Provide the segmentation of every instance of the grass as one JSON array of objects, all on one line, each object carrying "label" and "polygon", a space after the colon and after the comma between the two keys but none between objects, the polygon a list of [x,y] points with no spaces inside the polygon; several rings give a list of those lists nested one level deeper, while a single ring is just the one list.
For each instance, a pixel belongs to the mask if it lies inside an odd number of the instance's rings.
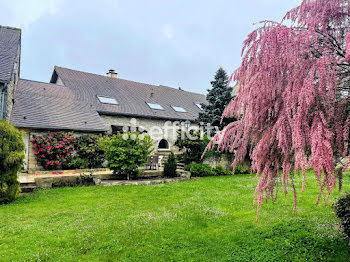
[{"label": "grass", "polygon": [[[337,221],[330,206],[314,205],[319,190],[310,173],[306,193],[298,193],[298,207],[296,216],[292,216],[292,196],[291,192],[285,197],[281,190],[276,204],[267,203],[262,207],[259,222],[255,223],[256,209],[252,204],[254,189],[257,183],[256,179],[247,175],[224,177],[212,177],[159,186],[87,187],[65,188],[37,191],[34,195],[20,198],[12,204],[0,206],[0,261],[307,261],[346,261],[350,259],[347,249],[347,242],[338,230],[336,225]],[[344,178],[344,191],[350,191],[350,176]],[[335,189],[330,202],[340,194]],[[298,191],[302,188],[298,179]]]}]

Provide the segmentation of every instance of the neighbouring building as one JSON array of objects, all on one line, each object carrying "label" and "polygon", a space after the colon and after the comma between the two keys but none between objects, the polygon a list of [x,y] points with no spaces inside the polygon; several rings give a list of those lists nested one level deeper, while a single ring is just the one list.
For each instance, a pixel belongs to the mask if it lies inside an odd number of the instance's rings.
[{"label": "neighbouring building", "polygon": [[32,135],[50,131],[64,130],[73,131],[79,134],[116,133],[128,130],[149,133],[153,139],[156,151],[177,151],[174,145],[176,138],[176,130],[185,123],[186,127],[195,120],[201,110],[200,103],[207,103],[204,95],[160,85],[153,85],[120,79],[115,71],[111,70],[104,76],[56,66],[53,71],[49,84],[31,80],[19,79],[21,36],[21,30],[7,27],[0,27],[0,78],[4,92],[1,93],[2,102],[0,104],[3,108],[1,118],[9,120],[17,127],[25,131],[26,157],[25,169],[29,171],[40,169],[36,161],[29,141]]},{"label": "neighbouring building", "polygon": [[16,28],[10,27],[0,26],[0,119],[10,120],[12,109],[14,102],[14,94],[16,86],[18,82],[20,71],[21,36],[21,30]]}]

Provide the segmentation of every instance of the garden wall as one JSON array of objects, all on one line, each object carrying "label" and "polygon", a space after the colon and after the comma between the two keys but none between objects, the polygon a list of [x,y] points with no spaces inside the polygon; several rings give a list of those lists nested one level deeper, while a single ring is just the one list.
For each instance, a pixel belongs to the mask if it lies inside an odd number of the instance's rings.
[{"label": "garden wall", "polygon": [[[218,167],[216,166],[221,166],[226,169],[231,170],[232,170],[232,164],[234,159],[234,155],[232,154],[222,154],[219,156],[212,156],[206,157],[203,161],[204,164],[208,164],[209,165],[213,168]],[[247,160],[245,160],[240,166],[243,168],[244,172],[250,173],[250,162]]]},{"label": "garden wall", "polygon": [[206,157],[203,161],[204,164],[208,164],[209,165],[213,168],[218,167],[216,166],[221,166],[226,169],[231,170],[232,170],[232,166],[234,155],[232,154],[222,154],[219,156],[212,156]]}]

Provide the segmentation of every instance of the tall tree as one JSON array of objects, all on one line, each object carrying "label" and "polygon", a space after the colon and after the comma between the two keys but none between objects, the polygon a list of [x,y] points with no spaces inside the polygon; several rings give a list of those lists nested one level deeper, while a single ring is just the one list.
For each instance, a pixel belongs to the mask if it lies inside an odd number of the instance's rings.
[{"label": "tall tree", "polygon": [[232,94],[233,88],[228,86],[228,80],[229,78],[225,70],[221,66],[217,71],[214,77],[214,81],[211,81],[212,89],[209,89],[206,97],[208,104],[202,104],[203,111],[199,113],[197,120],[198,123],[202,122],[203,123],[208,124],[208,123],[212,126],[217,126],[220,130],[230,122],[233,120],[231,119],[224,119],[221,124],[221,118],[225,108],[230,102],[233,99]]},{"label": "tall tree", "polygon": [[[224,117],[239,116],[239,120],[230,123],[209,145],[208,150],[219,141],[219,148],[226,151],[236,150],[235,165],[244,159],[248,143],[251,143],[252,170],[261,178],[256,189],[257,217],[264,197],[273,198],[277,180],[282,169],[282,185],[286,194],[286,186],[289,178],[294,194],[294,213],[296,209],[296,193],[293,181],[295,172],[303,174],[303,191],[305,187],[305,170],[312,167],[321,188],[316,203],[323,197],[325,203],[336,183],[334,171],[343,158],[347,159],[345,166],[349,166],[350,92],[350,5],[348,0],[303,0],[302,4],[288,12],[281,22],[263,21],[261,27],[253,31],[244,42],[242,63],[232,77],[239,82],[238,96],[224,110]],[[327,189],[326,195],[323,189]]]}]

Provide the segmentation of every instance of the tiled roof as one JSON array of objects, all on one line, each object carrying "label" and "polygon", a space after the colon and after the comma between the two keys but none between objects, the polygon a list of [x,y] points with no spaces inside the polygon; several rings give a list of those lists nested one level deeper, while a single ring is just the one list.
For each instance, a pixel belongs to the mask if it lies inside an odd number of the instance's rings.
[{"label": "tiled roof", "polygon": [[21,33],[20,29],[10,27],[0,26],[0,81],[7,82],[11,81],[11,75],[12,75],[18,52],[20,51]]},{"label": "tiled roof", "polygon": [[15,94],[15,103],[12,113],[11,122],[17,127],[23,127],[45,129],[51,129],[83,131],[106,131],[106,128],[99,115],[91,104],[86,101],[80,101],[71,89],[56,85],[20,79]]},{"label": "tiled roof", "polygon": [[[66,87],[70,89],[77,99],[85,101],[94,106],[96,111],[101,114],[112,115],[121,115],[178,120],[194,120],[200,111],[196,103],[206,103],[206,99],[204,95],[181,90],[164,86],[158,86],[100,75],[78,71],[60,67],[55,67],[52,82],[57,75],[63,82]],[[101,104],[96,96],[102,96],[114,98],[118,101],[118,105]],[[162,106],[165,110],[156,110],[149,107],[145,102],[156,103]],[[179,106],[184,108],[188,112],[184,113],[176,112],[171,106]]]}]

